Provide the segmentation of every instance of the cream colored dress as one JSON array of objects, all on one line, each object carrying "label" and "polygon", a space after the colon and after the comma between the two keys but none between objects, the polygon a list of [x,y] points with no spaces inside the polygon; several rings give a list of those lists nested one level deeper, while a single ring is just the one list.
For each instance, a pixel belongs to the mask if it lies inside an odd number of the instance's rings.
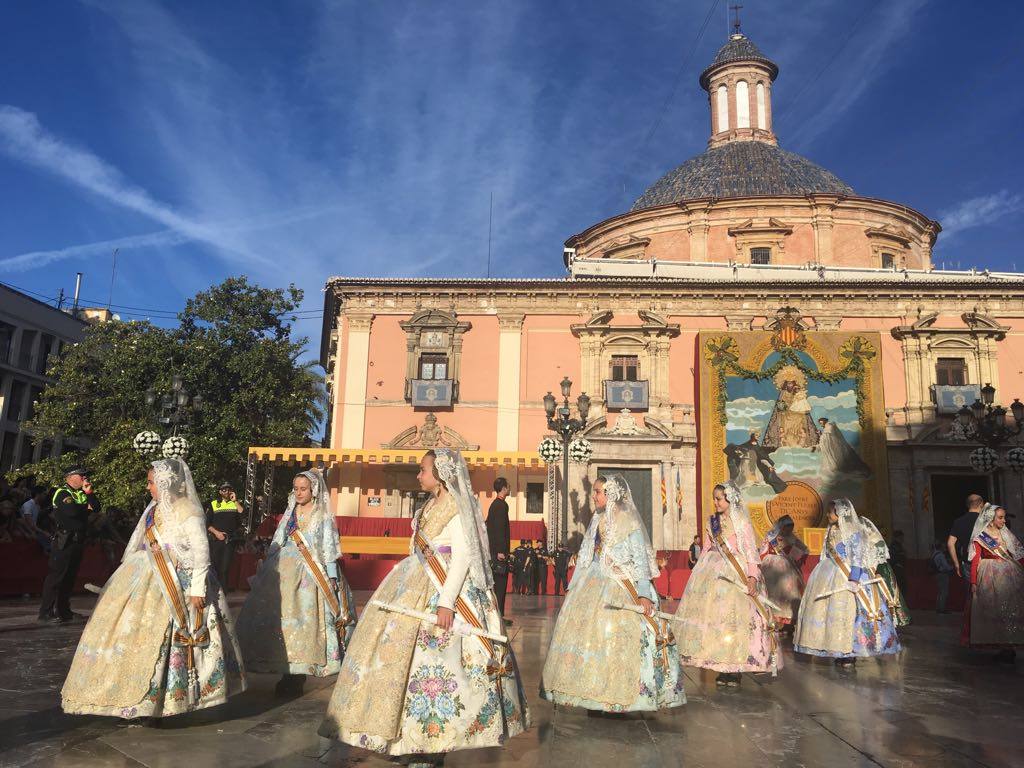
[{"label": "cream colored dress", "polygon": [[529,727],[529,712],[511,649],[501,658],[502,645],[494,645],[498,659],[489,655],[478,638],[440,630],[433,624],[375,607],[374,600],[423,612],[434,612],[439,606],[452,608],[460,596],[491,631],[503,631],[492,590],[481,590],[468,578],[469,562],[462,527],[454,499],[449,493],[442,501],[430,500],[414,521],[414,530],[422,533],[447,566],[447,578],[438,592],[413,546],[411,555],[398,564],[375,592],[359,620],[342,664],[320,735],[387,755],[441,753],[464,749],[497,746]]},{"label": "cream colored dress", "polygon": [[[170,716],[218,705],[247,686],[224,592],[209,567],[209,551],[203,517],[184,499],[178,500],[166,516],[152,503],[140,520],[117,571],[109,579],[84,630],[61,692],[64,712],[129,718]],[[189,677],[187,649],[176,640],[173,615],[145,538],[147,524],[154,525],[184,597],[205,596],[204,624],[209,638],[207,645],[193,649],[195,674]],[[194,620],[194,609],[189,607],[189,620]]]}]

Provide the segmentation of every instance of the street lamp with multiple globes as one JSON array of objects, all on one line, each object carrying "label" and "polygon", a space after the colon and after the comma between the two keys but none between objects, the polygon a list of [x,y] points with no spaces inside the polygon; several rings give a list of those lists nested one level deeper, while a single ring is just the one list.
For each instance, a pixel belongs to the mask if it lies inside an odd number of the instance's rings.
[{"label": "street lamp with multiple globes", "polygon": [[591,402],[590,397],[584,392],[579,395],[576,402],[579,418],[571,418],[571,413],[569,397],[571,392],[572,382],[566,375],[560,383],[563,404],[558,406],[555,396],[549,391],[543,399],[548,428],[558,437],[562,444],[562,502],[559,519],[558,543],[567,545],[568,539],[569,481],[568,476],[569,454],[569,445],[574,437],[585,428]]},{"label": "street lamp with multiple globes", "polygon": [[145,395],[145,401],[150,408],[159,404],[161,423],[172,428],[172,436],[177,436],[179,428],[186,429],[190,426],[190,420],[193,413],[202,410],[204,402],[201,395],[190,395],[184,388],[183,378],[179,375],[172,376],[171,391],[160,394],[152,388],[147,389]]},{"label": "street lamp with multiple globes", "polygon": [[[1020,434],[1024,425],[1024,404],[1016,397],[1008,410],[999,405],[994,405],[996,389],[988,382],[981,390],[981,398],[969,407],[965,405],[958,412],[956,418],[964,433],[993,450],[1010,439]],[[1015,425],[1009,426],[1006,419],[1008,412],[1012,415]]]}]

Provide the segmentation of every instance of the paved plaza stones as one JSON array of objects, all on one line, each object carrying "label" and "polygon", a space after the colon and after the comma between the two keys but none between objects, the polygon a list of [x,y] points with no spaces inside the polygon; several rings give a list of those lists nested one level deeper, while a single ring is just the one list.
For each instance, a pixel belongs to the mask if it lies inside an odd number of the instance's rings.
[{"label": "paved plaza stones", "polygon": [[[789,766],[795,767],[1020,766],[1024,717],[1020,662],[1016,666],[996,664],[989,655],[968,653],[957,645],[959,615],[941,616],[919,611],[903,634],[905,649],[897,659],[860,661],[855,672],[844,674],[822,660],[787,655],[779,678],[745,675],[740,690],[716,690],[713,673],[686,667],[687,706],[655,715],[594,716],[582,711],[554,707],[537,696],[541,667],[561,598],[510,596],[513,641],[533,711],[534,727],[502,748],[450,754],[445,766],[551,766],[555,768]],[[322,739],[316,733],[335,679],[308,682],[304,696],[284,701],[273,696],[274,676],[250,675],[250,690],[222,707],[169,719],[159,728],[133,727],[109,718],[67,716],[61,712],[59,692],[81,630],[81,624],[62,627],[35,624],[35,602],[5,601],[0,608],[0,768],[62,766],[81,768],[280,768],[396,765],[386,759]],[[88,613],[93,598],[76,598],[75,609]],[[241,595],[230,601],[237,612]]]}]

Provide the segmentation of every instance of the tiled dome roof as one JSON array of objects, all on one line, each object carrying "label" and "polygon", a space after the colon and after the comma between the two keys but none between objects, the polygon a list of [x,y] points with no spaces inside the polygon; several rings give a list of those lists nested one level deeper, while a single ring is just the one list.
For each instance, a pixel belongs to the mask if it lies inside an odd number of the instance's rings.
[{"label": "tiled dome roof", "polygon": [[766,65],[771,71],[771,79],[774,80],[778,73],[778,66],[765,56],[751,40],[741,34],[734,34],[730,39],[718,52],[714,60],[702,73],[700,77],[700,86],[706,90],[708,86],[708,76],[711,71],[724,64],[739,61],[755,61]]},{"label": "tiled dome roof", "polygon": [[854,190],[833,174],[803,157],[762,141],[731,141],[694,157],[666,174],[648,189],[632,206],[632,211],[699,198],[725,198],[818,193],[842,195],[854,195]]}]

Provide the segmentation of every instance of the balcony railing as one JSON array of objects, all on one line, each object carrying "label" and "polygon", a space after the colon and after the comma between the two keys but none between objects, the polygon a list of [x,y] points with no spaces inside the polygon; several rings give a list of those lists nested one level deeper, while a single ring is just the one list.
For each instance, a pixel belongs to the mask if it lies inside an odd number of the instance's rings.
[{"label": "balcony railing", "polygon": [[649,381],[621,381],[605,380],[604,384],[606,409],[610,412],[626,409],[632,411],[643,411],[649,408]]}]

